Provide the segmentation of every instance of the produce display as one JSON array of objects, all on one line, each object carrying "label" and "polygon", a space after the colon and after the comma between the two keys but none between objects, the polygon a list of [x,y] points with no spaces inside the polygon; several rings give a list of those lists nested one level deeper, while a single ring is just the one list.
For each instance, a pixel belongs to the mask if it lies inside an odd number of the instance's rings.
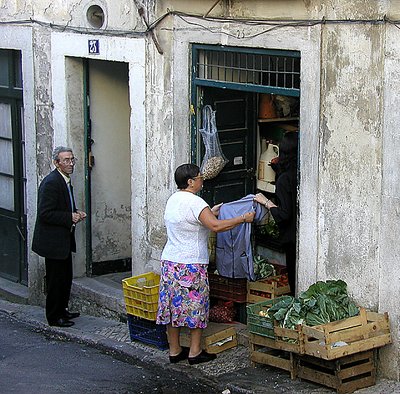
[{"label": "produce display", "polygon": [[276,275],[276,271],[274,266],[267,261],[269,260],[262,256],[258,255],[254,255],[253,258],[253,264],[254,272],[256,279],[257,280],[265,278]]},{"label": "produce display", "polygon": [[255,227],[255,230],[257,234],[270,236],[272,238],[278,238],[279,236],[279,230],[277,225],[273,218],[272,219],[272,215],[265,224],[259,225]]},{"label": "produce display", "polygon": [[250,282],[248,285],[248,302],[258,302],[256,297],[253,296],[261,297],[265,299],[269,299],[277,297],[283,294],[288,294],[290,291],[287,274],[282,274],[261,279],[255,282]]},{"label": "produce display", "polygon": [[360,310],[349,297],[347,293],[347,284],[342,280],[329,280],[325,282],[319,281],[312,285],[297,297],[287,296],[283,296],[273,305],[266,311],[259,311],[266,315],[272,320],[276,320],[281,327],[295,329],[297,325],[302,324],[310,326],[320,325],[358,315]]},{"label": "produce display", "polygon": [[228,323],[234,321],[235,317],[235,312],[234,303],[230,301],[215,305],[209,309],[209,321],[213,322],[222,323]]}]

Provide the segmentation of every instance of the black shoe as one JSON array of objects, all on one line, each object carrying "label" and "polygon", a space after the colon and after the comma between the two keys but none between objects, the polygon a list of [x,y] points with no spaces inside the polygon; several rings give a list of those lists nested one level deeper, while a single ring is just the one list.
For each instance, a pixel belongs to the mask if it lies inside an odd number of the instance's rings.
[{"label": "black shoe", "polygon": [[198,364],[211,361],[217,358],[216,354],[210,354],[203,350],[200,354],[194,357],[188,357],[188,361],[190,365]]},{"label": "black shoe", "polygon": [[183,347],[182,345],[182,349],[180,353],[174,356],[169,356],[170,363],[177,363],[179,362],[187,359],[189,354],[189,350],[191,350],[187,347]]},{"label": "black shoe", "polygon": [[64,318],[60,318],[54,322],[49,322],[50,327],[51,326],[66,327],[70,327],[74,325],[75,323]]},{"label": "black shoe", "polygon": [[71,312],[67,310],[66,310],[63,316],[66,319],[72,319],[76,318],[80,316],[80,313],[78,312]]}]

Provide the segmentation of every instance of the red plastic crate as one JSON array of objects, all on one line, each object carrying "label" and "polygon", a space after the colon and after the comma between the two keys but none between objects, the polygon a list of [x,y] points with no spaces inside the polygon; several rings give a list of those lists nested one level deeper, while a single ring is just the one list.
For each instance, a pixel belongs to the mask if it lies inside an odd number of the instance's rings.
[{"label": "red plastic crate", "polygon": [[229,301],[233,301],[239,303],[243,303],[247,302],[247,279],[237,278],[229,278],[218,275],[219,274],[209,273],[210,297],[212,297]]}]

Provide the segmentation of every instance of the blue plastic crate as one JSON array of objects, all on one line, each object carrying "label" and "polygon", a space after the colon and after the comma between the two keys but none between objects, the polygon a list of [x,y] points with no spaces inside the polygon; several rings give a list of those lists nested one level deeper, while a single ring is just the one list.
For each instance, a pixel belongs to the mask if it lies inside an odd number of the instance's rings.
[{"label": "blue plastic crate", "polygon": [[168,349],[168,343],[165,325],[158,325],[153,321],[152,321],[128,314],[128,324],[130,335],[131,340],[134,341],[135,340],[149,344],[154,345],[162,350]]}]

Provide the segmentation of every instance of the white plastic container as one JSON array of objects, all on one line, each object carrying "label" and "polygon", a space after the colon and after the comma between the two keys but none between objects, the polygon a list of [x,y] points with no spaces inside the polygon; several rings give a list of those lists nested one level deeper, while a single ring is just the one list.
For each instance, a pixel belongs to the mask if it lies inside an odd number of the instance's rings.
[{"label": "white plastic container", "polygon": [[261,151],[260,158],[258,164],[257,187],[259,189],[267,192],[274,193],[275,191],[275,172],[270,165],[272,159],[276,158],[279,154],[279,146],[269,143],[263,138],[261,141]]}]

